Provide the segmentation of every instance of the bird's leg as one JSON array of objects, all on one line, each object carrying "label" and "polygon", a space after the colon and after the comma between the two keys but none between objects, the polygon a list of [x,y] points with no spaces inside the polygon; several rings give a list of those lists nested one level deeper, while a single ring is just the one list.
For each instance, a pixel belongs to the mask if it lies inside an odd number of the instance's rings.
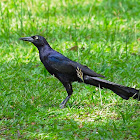
[{"label": "bird's leg", "polygon": [[72,95],[68,95],[60,105],[59,105],[61,109],[63,109],[71,96]]},{"label": "bird's leg", "polygon": [[64,87],[65,87],[68,94],[68,95],[60,105],[60,107],[61,109],[65,107],[65,106],[72,94],[73,90],[72,89],[72,85],[69,83],[63,83]]}]

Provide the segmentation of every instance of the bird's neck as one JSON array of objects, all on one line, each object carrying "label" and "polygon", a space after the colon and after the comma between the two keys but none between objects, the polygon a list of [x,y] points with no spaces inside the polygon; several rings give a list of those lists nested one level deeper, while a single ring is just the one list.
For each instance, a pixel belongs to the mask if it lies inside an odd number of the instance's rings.
[{"label": "bird's neck", "polygon": [[37,47],[39,51],[39,53],[41,52],[45,52],[43,51],[48,52],[51,50],[52,50],[52,49],[49,44],[46,44],[40,47]]},{"label": "bird's neck", "polygon": [[44,44],[40,46],[35,46],[38,48],[39,52],[42,50],[51,50],[52,49],[49,44]]}]

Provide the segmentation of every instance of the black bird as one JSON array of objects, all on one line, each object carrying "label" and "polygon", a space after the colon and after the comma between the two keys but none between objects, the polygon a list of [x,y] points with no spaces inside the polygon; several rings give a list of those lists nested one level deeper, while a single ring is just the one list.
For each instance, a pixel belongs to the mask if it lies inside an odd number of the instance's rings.
[{"label": "black bird", "polygon": [[90,69],[86,66],[80,64],[71,60],[58,52],[52,49],[44,37],[38,35],[34,35],[36,36],[26,37],[20,38],[20,40],[27,41],[31,42],[38,48],[39,52],[40,59],[43,64],[50,74],[55,76],[56,78],[60,80],[60,81],[64,86],[68,94],[68,95],[60,105],[61,108],[64,108],[67,102],[71,96],[73,92],[72,86],[72,82],[76,81],[79,82],[83,82],[87,84],[93,85],[97,87],[110,89],[111,90],[118,95],[124,99],[128,100],[130,96],[131,97],[134,97],[132,98],[140,100],[139,95],[139,90],[121,85],[105,80],[98,78],[99,77],[105,78],[103,77],[105,76],[98,74]]}]

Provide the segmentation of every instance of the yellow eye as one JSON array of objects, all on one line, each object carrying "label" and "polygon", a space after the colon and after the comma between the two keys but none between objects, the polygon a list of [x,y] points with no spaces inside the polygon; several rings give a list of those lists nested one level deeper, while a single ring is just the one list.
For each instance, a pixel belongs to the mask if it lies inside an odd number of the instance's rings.
[{"label": "yellow eye", "polygon": [[35,40],[38,40],[38,36],[33,36],[31,37]]},{"label": "yellow eye", "polygon": [[36,41],[38,38],[38,36],[35,36]]}]

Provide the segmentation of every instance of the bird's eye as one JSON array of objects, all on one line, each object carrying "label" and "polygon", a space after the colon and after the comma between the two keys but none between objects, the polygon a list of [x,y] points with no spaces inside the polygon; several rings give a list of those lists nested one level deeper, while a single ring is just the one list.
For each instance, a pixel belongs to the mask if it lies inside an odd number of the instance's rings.
[{"label": "bird's eye", "polygon": [[38,40],[38,36],[33,36],[32,38],[36,40]]}]

